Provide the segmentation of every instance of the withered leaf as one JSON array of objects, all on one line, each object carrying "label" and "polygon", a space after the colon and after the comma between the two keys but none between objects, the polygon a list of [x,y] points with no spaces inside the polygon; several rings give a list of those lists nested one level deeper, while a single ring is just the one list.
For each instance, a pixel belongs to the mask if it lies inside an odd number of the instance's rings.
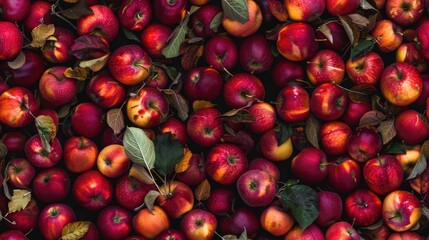
[{"label": "withered leaf", "polygon": [[31,192],[25,189],[14,189],[13,192],[13,194],[9,203],[8,202],[8,207],[9,213],[11,213],[19,211],[23,209],[27,206],[31,199]]},{"label": "withered leaf", "polygon": [[363,103],[370,102],[370,96],[376,93],[376,87],[372,85],[362,84],[357,84],[359,85],[355,85],[348,91],[348,95],[351,101],[358,103]]},{"label": "withered leaf", "polygon": [[382,121],[378,127],[378,131],[379,131],[382,137],[382,139],[383,145],[387,143],[393,139],[396,135],[396,129],[394,125],[394,119],[388,119],[390,120],[386,120]]},{"label": "withered leaf", "polygon": [[125,127],[124,118],[123,113],[120,108],[116,108],[114,109],[110,109],[107,113],[107,122],[108,126],[112,129],[115,135],[120,133]]},{"label": "withered leaf", "polygon": [[177,173],[181,173],[186,171],[190,166],[190,159],[191,159],[193,155],[191,151],[187,148],[184,148],[184,154],[180,162],[175,165],[175,172]]},{"label": "withered leaf", "polygon": [[340,21],[343,27],[344,28],[352,46],[353,46],[359,41],[361,29],[355,24],[349,16],[339,16]]},{"label": "withered leaf", "polygon": [[209,181],[206,179],[200,183],[196,188],[194,194],[195,192],[195,198],[199,201],[203,201],[207,200],[210,196],[211,192],[211,187]]},{"label": "withered leaf", "polygon": [[314,147],[319,148],[320,148],[319,143],[319,135],[320,123],[318,119],[311,114],[310,115],[306,121],[305,128],[305,134],[307,138],[307,139]]},{"label": "withered leaf", "polygon": [[217,105],[208,101],[202,100],[195,100],[192,105],[194,111],[201,109],[214,107]]},{"label": "withered leaf", "polygon": [[421,174],[426,170],[427,166],[427,161],[425,155],[422,153],[421,153],[419,158],[414,166],[412,170],[407,178],[407,180],[413,179],[417,177],[417,176]]},{"label": "withered leaf", "polygon": [[177,113],[179,117],[182,121],[184,121],[188,118],[189,114],[189,107],[186,99],[181,95],[169,89],[167,90],[163,90],[163,92],[165,95],[169,104],[173,106],[177,111]]},{"label": "withered leaf", "polygon": [[48,37],[54,34],[55,32],[55,28],[54,24],[50,24],[48,25],[41,23],[43,24],[40,24],[32,30],[31,34],[32,36],[32,41],[30,44],[32,47],[39,48],[43,47]]},{"label": "withered leaf", "polygon": [[67,9],[60,11],[59,13],[66,17],[70,19],[78,19],[83,16],[90,15],[94,14],[92,10],[88,7],[87,2],[87,0],[78,0],[75,5]]},{"label": "withered leaf", "polygon": [[24,65],[26,58],[24,52],[21,51],[13,61],[7,62],[8,67],[15,70],[20,68]]},{"label": "withered leaf", "polygon": [[61,239],[64,240],[78,240],[82,238],[88,231],[91,223],[90,221],[79,221],[75,222],[69,223],[63,227],[61,234]]},{"label": "withered leaf", "polygon": [[181,44],[183,45],[187,45],[183,47],[183,54],[181,58],[181,64],[183,68],[187,71],[189,71],[196,67],[197,63],[199,59],[204,53],[204,45],[200,44],[201,43],[198,43],[194,44]]},{"label": "withered leaf", "polygon": [[135,163],[133,163],[130,169],[129,174],[130,177],[133,177],[146,184],[150,184],[148,185],[154,184],[154,180],[151,177],[148,171],[143,165]]},{"label": "withered leaf", "polygon": [[365,113],[361,118],[359,124],[359,126],[375,126],[379,124],[386,119],[387,116],[383,113],[377,110],[373,110]]},{"label": "withered leaf", "polygon": [[76,38],[70,50],[70,54],[80,60],[87,60],[96,59],[104,56],[110,53],[109,45],[107,41],[103,38],[99,36],[87,34]]},{"label": "withered leaf", "polygon": [[250,123],[254,122],[254,118],[253,117],[247,109],[241,108],[239,109],[234,109],[227,112],[221,115],[220,117],[229,121],[237,123]]},{"label": "withered leaf", "polygon": [[146,206],[149,210],[151,213],[154,205],[156,200],[161,194],[160,192],[153,190],[152,190],[148,192],[144,199],[144,202]]},{"label": "withered leaf", "polygon": [[87,68],[77,67],[68,67],[64,72],[64,76],[68,78],[72,78],[81,81],[85,80],[88,76],[89,72]]}]

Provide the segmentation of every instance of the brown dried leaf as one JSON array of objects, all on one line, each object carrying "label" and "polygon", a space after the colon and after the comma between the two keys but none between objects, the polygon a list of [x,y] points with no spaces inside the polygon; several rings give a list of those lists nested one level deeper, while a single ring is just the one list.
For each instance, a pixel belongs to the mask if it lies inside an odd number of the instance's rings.
[{"label": "brown dried leaf", "polygon": [[133,177],[142,182],[146,184],[154,184],[154,182],[146,168],[142,165],[141,164],[133,163],[131,169],[130,167],[129,176],[132,177]]},{"label": "brown dried leaf", "polygon": [[116,108],[114,109],[110,109],[107,113],[107,122],[108,126],[112,129],[115,135],[120,133],[125,127],[124,118],[123,113],[120,108]]},{"label": "brown dried leaf", "polygon": [[40,115],[36,117],[35,122],[36,127],[38,132],[40,136],[43,147],[47,152],[51,152],[51,148],[50,143],[53,139],[55,139],[57,133],[57,129],[55,124],[53,121],[52,117],[51,117],[47,115]]},{"label": "brown dried leaf", "polygon": [[208,101],[201,100],[197,100],[193,102],[192,107],[193,105],[193,110],[196,111],[200,109],[209,108],[215,107],[217,105]]},{"label": "brown dried leaf", "polygon": [[19,211],[23,209],[27,206],[31,199],[31,192],[25,189],[14,189],[13,192],[13,194],[9,203],[8,204],[9,213],[11,213]]},{"label": "brown dried leaf", "polygon": [[250,123],[254,122],[254,118],[253,117],[247,109],[241,108],[239,109],[234,109],[227,112],[221,115],[220,117],[227,120],[231,122],[240,123]]},{"label": "brown dried leaf", "polygon": [[75,222],[69,223],[62,228],[61,239],[63,240],[78,240],[82,238],[88,231],[91,223],[90,221],[79,221]]},{"label": "brown dried leaf", "polygon": [[187,71],[189,71],[196,67],[199,59],[203,54],[204,52],[204,45],[200,44],[196,44],[189,46],[182,56],[181,59],[181,64],[183,68]]},{"label": "brown dried leaf", "polygon": [[172,105],[177,111],[177,113],[179,117],[182,121],[184,121],[188,118],[189,114],[189,107],[186,99],[181,95],[171,90],[163,90],[164,93],[170,105]]},{"label": "brown dried leaf", "polygon": [[407,178],[407,180],[413,179],[417,177],[425,171],[427,167],[427,161],[424,154],[422,153],[421,153],[418,160],[414,166],[412,170]]},{"label": "brown dried leaf", "polygon": [[[1,139],[0,140],[0,160],[2,160],[6,157],[8,152],[7,147]],[[4,170],[0,168],[0,171]]]},{"label": "brown dried leaf", "polygon": [[211,192],[211,187],[209,181],[206,179],[200,183],[196,188],[194,194],[195,192],[195,198],[199,201],[203,201],[207,200],[210,196]]},{"label": "brown dried leaf", "polygon": [[333,43],[333,36],[331,30],[328,26],[329,22],[328,22],[324,24],[319,27],[318,27],[317,31],[320,31],[332,45]]},{"label": "brown dried leaf", "polygon": [[421,148],[421,153],[426,157],[424,158],[429,159],[429,140],[425,140],[422,145]]},{"label": "brown dried leaf", "polygon": [[99,58],[95,59],[81,61],[79,62],[79,66],[83,68],[89,68],[94,72],[100,71],[107,63],[109,58],[109,55],[106,55]]},{"label": "brown dried leaf", "polygon": [[186,171],[190,166],[190,159],[192,158],[193,154],[188,148],[184,148],[184,154],[180,162],[175,165],[175,172],[177,173],[181,173]]},{"label": "brown dried leaf", "polygon": [[270,12],[278,21],[283,22],[287,21],[288,19],[288,14],[286,8],[285,8],[283,3],[277,0],[268,0],[268,8]]},{"label": "brown dried leaf", "polygon": [[359,40],[360,36],[360,32],[361,30],[352,20],[349,16],[339,16],[341,23],[344,28],[352,46],[356,44]]},{"label": "brown dried leaf", "polygon": [[75,96],[70,102],[66,104],[61,106],[57,113],[59,119],[60,118],[65,118],[70,112],[71,107],[72,107],[77,104],[77,99]]},{"label": "brown dried leaf", "polygon": [[352,21],[354,23],[361,29],[363,29],[367,27],[370,23],[369,19],[364,16],[361,15],[357,13],[353,13],[348,15]]},{"label": "brown dried leaf", "polygon": [[26,59],[25,54],[21,51],[18,55],[13,61],[7,62],[7,64],[10,68],[15,70],[21,68],[24,64]]},{"label": "brown dried leaf", "polygon": [[319,148],[320,148],[319,143],[319,135],[320,123],[318,119],[316,118],[315,118],[311,113],[309,117],[306,121],[305,128],[305,134],[307,138],[307,139],[314,147]]},{"label": "brown dried leaf", "polygon": [[372,85],[362,84],[357,84],[359,85],[354,85],[350,90],[352,91],[348,91],[348,95],[351,101],[358,103],[361,103],[370,102],[370,96],[376,93],[376,87]]},{"label": "brown dried leaf", "polygon": [[54,34],[55,30],[55,28],[54,24],[50,24],[48,25],[41,23],[43,24],[40,24],[32,30],[31,34],[32,36],[32,41],[30,44],[32,47],[39,48],[43,47],[48,37]]},{"label": "brown dried leaf", "polygon": [[77,67],[68,67],[64,72],[64,76],[68,78],[72,78],[77,80],[82,81],[86,79],[88,77],[89,71],[87,68]]},{"label": "brown dried leaf", "polygon": [[384,120],[385,120],[387,116],[383,113],[377,110],[371,110],[373,111],[366,112],[361,118],[359,124],[359,126],[366,126],[368,125],[375,126],[379,124]]},{"label": "brown dried leaf", "polygon": [[87,0],[78,0],[76,4],[70,8],[63,10],[58,13],[60,13],[66,17],[70,19],[78,19],[83,16],[90,15],[94,14],[92,10],[88,7],[87,2]]},{"label": "brown dried leaf", "polygon": [[396,129],[394,125],[394,119],[390,119],[388,120],[382,121],[378,127],[378,131],[379,131],[382,137],[383,145],[387,143],[393,139],[396,135]]}]

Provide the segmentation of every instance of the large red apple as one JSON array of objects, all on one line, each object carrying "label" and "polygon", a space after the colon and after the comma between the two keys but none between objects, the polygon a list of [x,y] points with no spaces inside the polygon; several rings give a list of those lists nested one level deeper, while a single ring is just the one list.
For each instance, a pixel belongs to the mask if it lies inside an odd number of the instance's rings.
[{"label": "large red apple", "polygon": [[55,106],[59,106],[64,104],[72,100],[76,96],[78,88],[78,83],[76,79],[68,78],[64,74],[66,67],[62,66],[56,66],[46,70],[40,79],[39,84],[39,91],[42,98],[51,104]]},{"label": "large red apple", "polygon": [[97,159],[98,153],[98,148],[94,141],[85,137],[81,136],[80,137],[74,136],[69,138],[68,138],[64,144],[63,157],[66,168],[71,172],[76,173],[81,173],[92,169],[95,165]]},{"label": "large red apple", "polygon": [[340,195],[334,192],[326,191],[321,191],[316,194],[318,194],[319,202],[319,215],[316,220],[316,224],[321,227],[327,227],[332,224],[339,221],[341,218],[342,213],[343,209],[342,199],[341,199]]},{"label": "large red apple", "polygon": [[278,51],[287,59],[293,61],[301,61],[306,60],[313,56],[317,51],[318,47],[318,43],[316,42],[315,31],[309,24],[300,22],[295,22],[290,24],[285,25],[278,33],[277,46]]},{"label": "large red apple", "polygon": [[105,127],[104,119],[103,114],[103,110],[94,103],[89,103],[83,102],[74,107],[71,113],[71,126],[74,132],[78,135],[83,136],[89,138],[93,138],[101,134],[101,133]]},{"label": "large red apple", "polygon": [[349,77],[351,81],[355,84],[367,84],[374,85],[378,83],[381,75],[384,68],[384,62],[380,55],[376,53],[371,51],[364,55],[358,57],[354,59],[348,59],[346,63],[346,70]]},{"label": "large red apple", "polygon": [[14,24],[10,22],[4,21],[0,21],[0,29],[2,29],[1,33],[0,34],[0,42],[2,43],[0,49],[0,60],[8,60],[13,58],[17,56],[21,50],[22,49],[24,40],[23,35],[20,31],[17,25]]},{"label": "large red apple", "polygon": [[35,97],[32,92],[25,88],[19,87],[15,87],[7,90],[3,92],[0,96],[0,123],[1,123],[14,128],[27,126],[35,120],[31,114],[35,114],[39,109],[39,102]]},{"label": "large red apple", "polygon": [[103,108],[112,108],[120,106],[124,102],[126,95],[126,90],[124,85],[115,80],[111,75],[105,72],[101,72],[103,73],[98,74],[91,79],[88,83],[86,87],[86,93],[91,99],[95,103],[99,106]]},{"label": "large red apple", "polygon": [[405,144],[410,145],[415,145],[421,143],[429,137],[429,124],[428,120],[424,115],[420,113],[415,110],[406,110],[400,113],[395,119],[395,126],[397,133],[398,138],[404,141]]},{"label": "large red apple", "polygon": [[350,192],[357,188],[361,182],[362,174],[361,168],[359,164],[354,160],[347,155],[338,157],[335,161],[329,163],[328,170],[328,180],[330,185],[337,191],[343,193]]},{"label": "large red apple", "polygon": [[223,87],[223,80],[220,74],[216,69],[209,67],[199,67],[193,69],[189,71],[183,83],[184,85],[184,90],[187,97],[190,101],[201,100],[214,101],[221,95]]},{"label": "large red apple", "polygon": [[105,176],[111,178],[115,178],[120,176],[127,172],[129,168],[131,162],[127,155],[126,156],[125,150],[123,145],[116,144],[112,144],[105,147],[99,152],[97,159],[97,167],[100,172]]},{"label": "large red apple", "polygon": [[307,62],[306,72],[309,79],[313,85],[317,86],[324,83],[333,83],[340,84],[343,80],[345,72],[345,66],[344,62],[339,54],[334,51],[330,50],[320,50],[310,59]]},{"label": "large red apple", "polygon": [[164,24],[169,25],[174,25],[180,22],[180,21],[185,14],[186,10],[187,0],[160,0],[153,2],[153,4],[154,12],[157,19],[159,21]]},{"label": "large red apple", "polygon": [[380,199],[376,194],[371,191],[367,189],[359,189],[348,195],[344,203],[344,208],[346,217],[357,226],[363,227],[371,225],[375,223],[380,219],[381,215],[382,203]]},{"label": "large red apple", "polygon": [[58,167],[53,167],[55,168],[46,169],[38,173],[34,179],[32,187],[35,197],[40,201],[44,203],[53,203],[60,202],[66,199],[70,189],[71,181],[68,173],[64,170]]},{"label": "large red apple", "polygon": [[223,94],[226,105],[231,108],[239,108],[244,107],[249,104],[249,102],[257,100],[263,100],[265,96],[265,89],[263,84],[259,78],[253,75],[246,73],[239,73],[230,78],[225,82],[223,90]]},{"label": "large red apple", "polygon": [[290,85],[283,88],[279,93],[276,100],[276,107],[277,113],[281,119],[287,122],[293,123],[302,122],[308,118],[310,114],[310,97],[307,91],[303,87],[294,84],[290,84]]},{"label": "large red apple", "polygon": [[272,177],[266,172],[261,170],[249,170],[241,175],[237,181],[237,188],[238,192],[242,199],[248,206],[253,207],[257,207],[266,206],[272,202],[276,194],[276,182],[274,182]]},{"label": "large red apple", "polygon": [[303,182],[311,184],[316,184],[322,182],[326,178],[328,171],[328,167],[326,155],[322,150],[313,147],[309,147],[304,149],[300,152],[292,159],[291,166],[291,170],[294,175]]},{"label": "large red apple", "polygon": [[39,229],[44,239],[51,240],[56,240],[61,237],[62,229],[68,224],[76,221],[76,216],[72,208],[71,208],[65,204],[61,203],[57,203],[46,206],[40,213],[39,220]]},{"label": "large red apple", "polygon": [[204,55],[205,59],[209,66],[214,68],[219,71],[223,71],[232,69],[237,63],[238,59],[238,50],[236,45],[233,40],[228,37],[219,35],[214,37],[209,40],[205,46],[204,51]]},{"label": "large red apple", "polygon": [[367,161],[363,169],[363,174],[366,184],[370,189],[376,193],[381,195],[385,195],[393,191],[398,189],[402,183],[403,179],[403,170],[399,162],[394,156],[390,155],[381,155]]},{"label": "large red apple", "polygon": [[347,151],[350,156],[355,160],[359,162],[365,162],[369,159],[374,157],[381,151],[382,145],[382,140],[376,128],[372,127],[361,127],[363,128],[358,128],[354,130],[348,141]]},{"label": "large red apple", "polygon": [[83,16],[78,19],[76,25],[77,33],[81,36],[87,34],[95,34],[100,36],[104,38],[109,42],[114,40],[118,34],[119,30],[119,24],[117,18],[112,10],[108,7],[104,5],[94,5],[89,8],[92,10],[93,14]]},{"label": "large red apple", "polygon": [[127,210],[121,207],[115,206],[109,206],[101,210],[97,218],[97,226],[100,231],[101,235],[104,239],[115,240],[121,240],[127,237],[132,231],[132,214]]},{"label": "large red apple", "polygon": [[144,29],[149,23],[151,19],[152,15],[152,11],[151,2],[148,0],[132,0],[130,1],[122,1],[117,13],[117,17],[120,24],[125,28],[132,31],[140,31]]},{"label": "large red apple", "polygon": [[33,229],[37,227],[39,216],[39,208],[35,199],[33,198],[32,197],[30,201],[25,208],[21,210],[16,212],[10,213],[7,216],[7,220],[8,218],[9,222],[5,222],[5,225],[10,229],[14,230],[18,230],[24,233],[26,233]]},{"label": "large red apple", "polygon": [[422,208],[421,204],[419,200],[416,196],[409,192],[402,190],[397,190],[387,195],[383,202],[382,215],[383,220],[386,225],[391,229],[398,232],[401,232],[409,230],[419,222],[422,212]]},{"label": "large red apple", "polygon": [[253,74],[256,73],[261,73],[269,70],[274,60],[270,47],[266,39],[263,35],[257,34],[245,39],[241,44],[239,50],[239,61],[244,70]]},{"label": "large red apple", "polygon": [[310,99],[310,108],[312,113],[318,118],[325,121],[335,120],[340,118],[346,110],[347,102],[347,96],[345,92],[339,87],[333,83],[325,83],[320,85],[314,90]]},{"label": "large red apple", "polygon": [[178,181],[172,181],[165,184],[160,187],[161,195],[157,199],[157,204],[167,213],[169,217],[174,218],[178,218],[182,216],[193,208],[194,204],[194,195],[190,187],[183,183]]},{"label": "large red apple", "polygon": [[205,109],[200,109],[192,113],[188,120],[187,125],[187,131],[190,138],[196,143],[200,146],[209,147],[214,145],[219,142],[224,132],[223,124],[220,118],[221,113],[217,109],[213,108],[203,108]]},{"label": "large red apple", "polygon": [[350,135],[351,137],[352,132],[351,128],[343,122],[339,121],[330,121],[325,123],[320,126],[319,132],[320,140],[322,147],[326,154],[336,156],[344,154],[347,152],[347,145]]}]

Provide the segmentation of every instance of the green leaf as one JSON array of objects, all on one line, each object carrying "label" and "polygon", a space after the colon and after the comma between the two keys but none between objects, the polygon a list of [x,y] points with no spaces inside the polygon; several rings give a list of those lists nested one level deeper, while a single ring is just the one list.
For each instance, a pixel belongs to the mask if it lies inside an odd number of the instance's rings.
[{"label": "green leaf", "polygon": [[175,29],[172,34],[169,38],[169,42],[167,46],[162,50],[162,54],[167,58],[174,58],[178,56],[179,56],[179,50],[181,45],[185,39],[188,31],[188,26],[187,26],[189,19],[189,14]]},{"label": "green leaf", "polygon": [[408,180],[412,179],[416,177],[425,171],[427,166],[427,162],[425,157],[423,153],[421,153],[419,158],[414,166],[407,179]]},{"label": "green leaf", "polygon": [[371,51],[374,47],[375,45],[375,41],[372,39],[362,39],[364,40],[360,40],[356,45],[352,47],[350,57],[351,60],[354,60],[359,57],[366,54]]},{"label": "green leaf", "polygon": [[296,184],[286,188],[282,191],[280,196],[280,200],[283,206],[291,209],[292,214],[302,229],[305,229],[315,221],[319,215],[318,205],[319,203],[317,192],[311,188],[305,185],[300,184]]},{"label": "green leaf", "polygon": [[153,169],[155,164],[155,148],[153,143],[146,135],[142,129],[134,127],[127,127],[125,131],[123,142],[126,154],[131,160],[133,162],[144,165],[148,170]]},{"label": "green leaf", "polygon": [[239,240],[247,240],[248,239],[247,232],[246,228],[244,228],[244,230],[241,234],[239,238]]},{"label": "green leaf", "polygon": [[157,172],[164,176],[166,176],[174,170],[176,164],[180,162],[183,157],[184,153],[184,149],[180,142],[177,139],[173,139],[171,132],[167,132],[162,134],[157,135],[154,141],[155,143],[155,149],[156,155],[155,168]]},{"label": "green leaf", "polygon": [[407,150],[406,146],[403,142],[399,142],[395,141],[390,144],[387,150],[387,153],[390,154],[406,154],[406,150]]},{"label": "green leaf", "polygon": [[225,16],[231,20],[235,20],[241,23],[245,23],[245,22],[249,21],[248,5],[247,0],[222,0],[221,2],[223,11],[224,11]]},{"label": "green leaf", "polygon": [[280,125],[279,126],[276,130],[276,135],[278,143],[278,145],[280,145],[284,143],[288,139],[292,136],[293,130],[292,132],[292,127],[284,122],[285,121],[281,121]]},{"label": "green leaf", "polygon": [[144,202],[146,206],[149,210],[151,212],[152,212],[154,204],[158,196],[162,194],[161,193],[157,191],[153,190],[150,190],[146,195],[144,199]]},{"label": "green leaf", "polygon": [[210,23],[210,29],[216,32],[217,32],[220,25],[222,21],[223,14],[224,13],[220,12],[216,15],[215,16]]}]

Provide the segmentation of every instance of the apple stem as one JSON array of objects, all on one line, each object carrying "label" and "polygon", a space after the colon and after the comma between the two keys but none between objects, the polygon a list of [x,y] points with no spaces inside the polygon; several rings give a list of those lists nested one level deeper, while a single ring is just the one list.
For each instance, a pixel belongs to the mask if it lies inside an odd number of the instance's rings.
[{"label": "apple stem", "polygon": [[30,234],[33,230],[33,228],[31,228],[28,232],[24,234],[26,236]]},{"label": "apple stem", "polygon": [[8,219],[6,217],[8,213],[4,216],[0,213],[0,220],[3,219],[7,222],[13,225],[16,225],[16,222],[15,221],[11,221]]},{"label": "apple stem", "polygon": [[141,205],[133,209],[133,211],[137,212],[142,209],[145,205],[144,201]]},{"label": "apple stem", "polygon": [[51,14],[55,15],[56,16],[67,23],[75,30],[77,29],[72,22],[71,22],[67,19],[62,16],[55,11],[55,9],[58,5],[59,4],[59,0],[57,0],[56,3],[51,6]]},{"label": "apple stem", "polygon": [[346,91],[358,94],[367,96],[367,94],[365,93],[353,90],[343,87],[340,85],[334,82],[332,83],[334,84],[340,88]]},{"label": "apple stem", "polygon": [[233,74],[228,71],[224,66],[223,69],[226,73],[232,77],[233,76],[235,76]]}]

